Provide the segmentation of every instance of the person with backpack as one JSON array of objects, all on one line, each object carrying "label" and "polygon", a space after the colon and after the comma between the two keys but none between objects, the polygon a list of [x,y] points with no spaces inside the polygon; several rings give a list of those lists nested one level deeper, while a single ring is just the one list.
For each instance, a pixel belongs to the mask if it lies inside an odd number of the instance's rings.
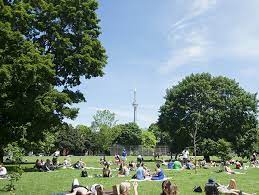
[{"label": "person with backpack", "polygon": [[214,180],[210,178],[209,180],[208,178],[208,181],[205,185],[205,194],[208,195],[219,195],[219,191],[218,190],[219,184],[217,184]]}]

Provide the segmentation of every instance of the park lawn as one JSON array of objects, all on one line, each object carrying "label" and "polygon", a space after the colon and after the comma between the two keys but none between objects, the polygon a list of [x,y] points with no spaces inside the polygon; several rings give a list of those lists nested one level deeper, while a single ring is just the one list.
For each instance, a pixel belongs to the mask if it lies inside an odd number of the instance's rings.
[{"label": "park lawn", "polygon": [[[78,178],[81,185],[90,186],[93,184],[98,183],[103,185],[105,189],[111,189],[114,184],[118,184],[123,181],[131,179],[130,178],[135,172],[131,172],[129,177],[120,177],[115,176],[111,178],[100,178],[96,177],[90,178],[81,178],[80,175],[81,171],[73,169],[61,169],[51,172],[38,172],[33,170],[32,168],[35,164],[24,164],[23,167],[25,172],[23,174],[21,179],[17,182],[15,194],[20,195],[49,195],[53,192],[67,192],[70,190],[72,181],[74,178]],[[229,175],[223,172],[218,172],[219,168],[203,169],[198,169],[197,175],[193,170],[174,171],[176,170],[165,170],[167,167],[162,167],[164,170],[167,177],[172,177],[171,181],[177,184],[180,194],[185,195],[198,194],[192,192],[194,186],[198,185],[203,188],[208,179],[209,178],[213,178],[219,183],[226,185],[232,177],[237,180],[238,188],[243,191],[252,193],[253,192],[259,193],[259,169],[253,168],[243,171],[246,174]],[[153,181],[143,181],[139,183],[138,192],[139,190],[139,195],[159,195],[161,192],[161,182]],[[88,156],[86,157],[82,157],[87,167],[102,167],[99,163],[99,157],[93,156]],[[35,162],[36,158],[43,159],[52,158],[50,157],[26,157],[28,162]],[[101,174],[103,170],[88,170],[89,175]],[[154,162],[147,162],[144,164],[152,170],[156,167]],[[0,189],[1,189],[9,182],[7,180],[0,180]],[[74,156],[71,159],[73,163],[82,158]],[[135,157],[128,157],[128,161],[137,159]],[[113,157],[105,157],[109,161],[113,161]],[[0,194],[11,194],[11,193],[0,191]],[[64,157],[59,157],[59,161],[63,162]],[[112,164],[111,168],[114,169],[118,167]],[[113,171],[114,176],[118,171]],[[146,157],[147,161],[152,157]],[[11,168],[11,166],[7,166],[7,170]]]}]

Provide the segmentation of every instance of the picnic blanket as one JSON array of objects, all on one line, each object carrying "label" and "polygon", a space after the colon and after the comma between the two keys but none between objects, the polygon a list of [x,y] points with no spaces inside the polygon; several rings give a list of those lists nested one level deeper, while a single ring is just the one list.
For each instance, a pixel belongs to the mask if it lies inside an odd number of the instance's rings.
[{"label": "picnic blanket", "polygon": [[159,182],[167,180],[172,179],[172,177],[165,177],[164,179],[160,180],[151,180],[151,177],[148,177],[143,180],[134,179],[126,180],[127,181],[135,181],[139,182],[146,181],[161,181]]}]

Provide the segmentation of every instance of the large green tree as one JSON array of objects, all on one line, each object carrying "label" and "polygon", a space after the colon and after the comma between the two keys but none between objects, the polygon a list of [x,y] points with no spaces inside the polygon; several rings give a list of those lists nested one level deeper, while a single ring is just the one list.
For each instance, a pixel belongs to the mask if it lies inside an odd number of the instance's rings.
[{"label": "large green tree", "polygon": [[87,79],[104,75],[103,68],[106,63],[106,58],[105,51],[98,39],[100,34],[99,19],[97,18],[96,11],[98,4],[96,0],[63,0],[59,1],[53,0],[38,0],[34,1],[24,0],[9,1],[7,0],[0,0],[0,109],[0,162],[3,155],[3,147],[14,140],[19,140],[20,145],[31,140],[35,141],[43,138],[43,132],[53,128],[50,127],[60,125],[64,118],[75,118],[78,110],[71,108],[71,104],[86,100],[80,91],[72,88],[80,85],[83,78]]},{"label": "large green tree", "polygon": [[128,123],[126,124],[118,125],[121,129],[121,133],[117,138],[114,143],[115,143],[128,146],[133,145],[140,145],[142,141],[141,137],[142,133],[140,128],[139,127],[136,123]]},{"label": "large green tree", "polygon": [[80,129],[76,128],[75,128],[71,125],[64,125],[60,130],[56,142],[57,147],[61,150],[63,150],[67,151],[72,154],[82,154],[82,153],[85,149],[85,139],[84,135]]},{"label": "large green tree", "polygon": [[166,91],[165,102],[160,109],[159,124],[162,129],[170,133],[175,152],[179,152],[187,146],[192,146],[192,136],[197,128],[197,140],[201,141],[206,138],[216,141],[222,138],[228,142],[230,142],[234,150],[238,155],[247,156],[253,149],[253,145],[256,141],[257,137],[255,128],[257,123],[257,105],[256,94],[251,94],[243,89],[233,80],[222,76],[214,77],[207,73],[193,74],[185,78],[177,85]]},{"label": "large green tree", "polygon": [[153,133],[155,135],[157,142],[156,144],[159,145],[170,145],[171,138],[170,137],[168,132],[167,131],[163,131],[159,126],[157,123],[153,123],[149,126],[148,131]]}]

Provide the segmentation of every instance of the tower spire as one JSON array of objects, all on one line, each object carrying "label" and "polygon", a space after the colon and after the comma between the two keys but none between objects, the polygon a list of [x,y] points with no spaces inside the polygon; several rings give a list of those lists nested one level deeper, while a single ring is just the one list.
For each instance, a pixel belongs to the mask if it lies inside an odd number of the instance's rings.
[{"label": "tower spire", "polygon": [[137,107],[138,105],[136,99],[136,89],[134,89],[134,99],[132,105],[134,109],[134,118],[133,122],[136,123],[137,115]]}]

